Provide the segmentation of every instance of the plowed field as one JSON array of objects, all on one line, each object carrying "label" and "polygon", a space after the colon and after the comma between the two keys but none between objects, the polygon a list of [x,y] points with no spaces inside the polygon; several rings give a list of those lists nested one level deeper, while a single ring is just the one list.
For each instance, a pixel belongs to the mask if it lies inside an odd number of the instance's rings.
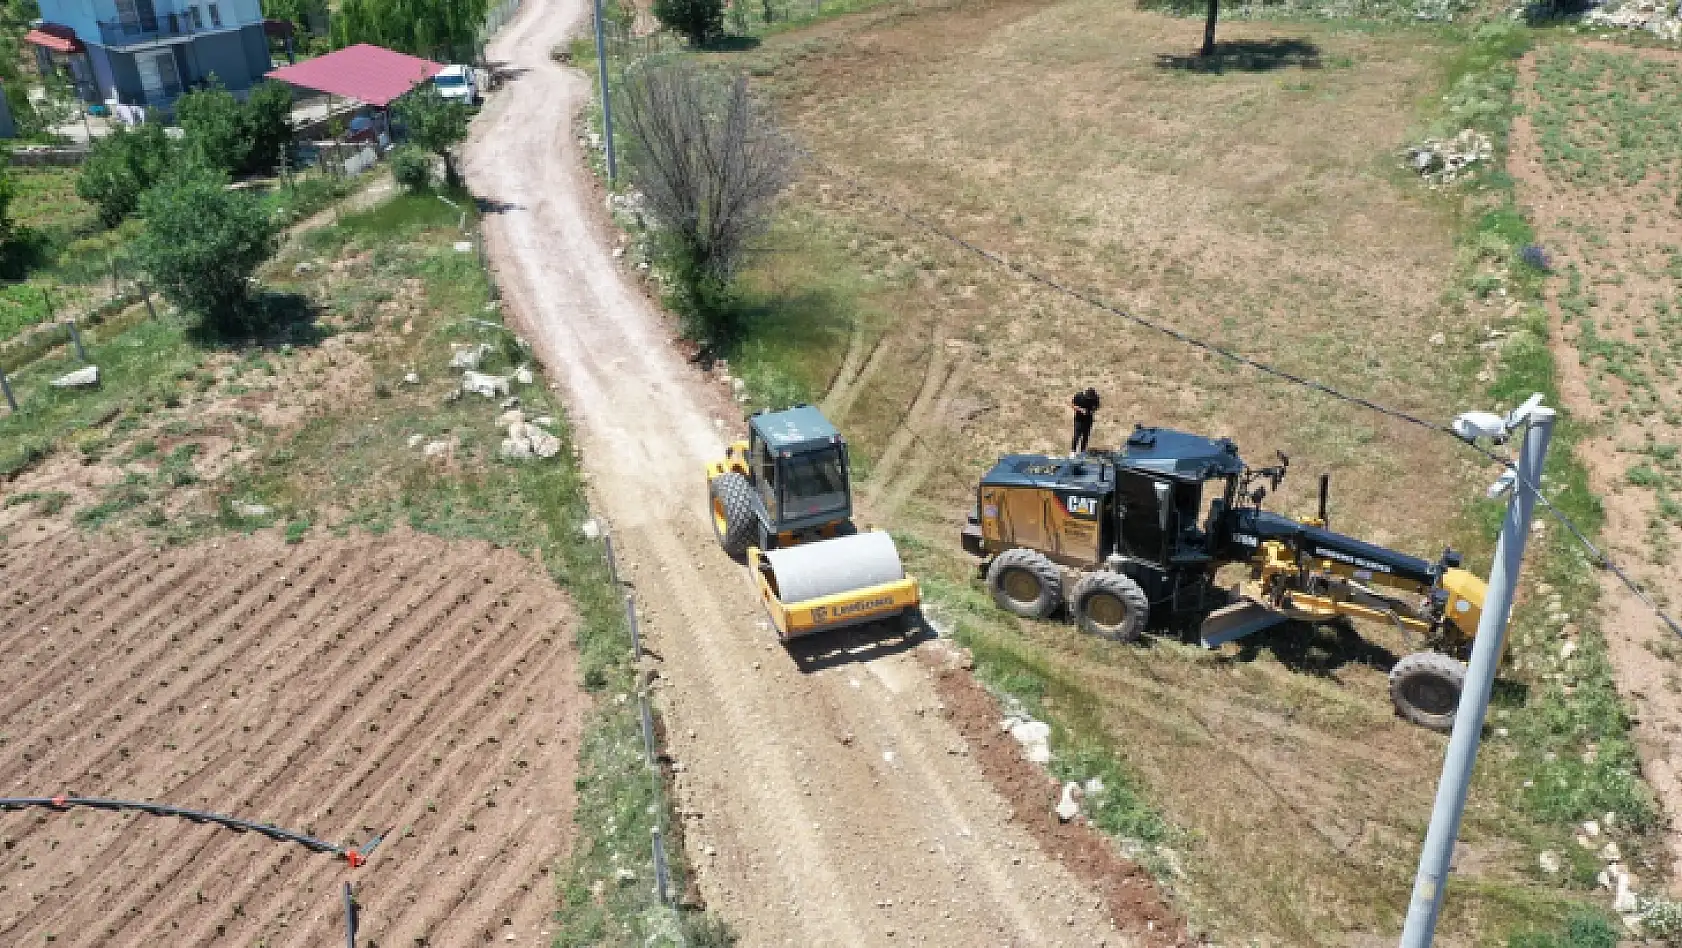
[{"label": "plowed field", "polygon": [[353,870],[336,857],[216,827],[147,816],[83,810],[0,812],[0,943],[12,945],[324,945],[342,940],[341,882],[353,881],[361,907],[361,945],[544,944],[555,895],[548,871],[567,843],[581,699],[573,683],[569,601],[529,560],[489,546],[397,532],[286,545],[277,537],[240,538],[163,550],[71,536],[0,549],[0,796],[81,795],[156,801],[237,815],[349,844],[389,831],[367,865]]}]

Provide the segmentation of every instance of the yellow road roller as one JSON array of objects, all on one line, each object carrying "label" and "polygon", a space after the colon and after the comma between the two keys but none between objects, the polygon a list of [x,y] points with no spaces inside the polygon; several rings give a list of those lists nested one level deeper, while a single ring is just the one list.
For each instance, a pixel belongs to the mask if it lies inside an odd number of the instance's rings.
[{"label": "yellow road roller", "polygon": [[750,565],[762,600],[781,640],[857,624],[891,621],[914,623],[921,599],[916,579],[906,576],[894,542],[888,533],[857,530],[853,524],[847,445],[834,425],[815,406],[799,405],[783,411],[757,413],[748,419],[748,438],[731,444],[724,458],[707,465],[712,524],[719,543],[729,555]]}]

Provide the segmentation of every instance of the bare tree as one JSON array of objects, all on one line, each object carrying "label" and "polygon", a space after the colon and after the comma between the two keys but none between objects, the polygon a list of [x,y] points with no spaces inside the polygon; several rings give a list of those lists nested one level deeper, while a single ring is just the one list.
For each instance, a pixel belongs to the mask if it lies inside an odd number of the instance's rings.
[{"label": "bare tree", "polygon": [[776,200],[794,178],[797,149],[749,90],[746,77],[704,71],[686,63],[649,63],[630,70],[621,89],[618,116],[632,139],[629,160],[633,178],[680,259],[691,300],[705,307],[709,293],[728,289],[750,240],[766,228]]}]

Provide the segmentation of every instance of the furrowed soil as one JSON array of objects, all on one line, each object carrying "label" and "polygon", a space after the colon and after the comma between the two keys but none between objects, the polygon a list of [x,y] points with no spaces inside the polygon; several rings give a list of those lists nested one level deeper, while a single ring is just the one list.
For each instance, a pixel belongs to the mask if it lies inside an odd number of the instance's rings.
[{"label": "furrowed soil", "polygon": [[[1607,550],[1659,603],[1675,614],[1682,518],[1677,492],[1682,486],[1682,384],[1677,373],[1682,347],[1682,167],[1677,130],[1682,114],[1673,92],[1682,77],[1682,57],[1675,52],[1586,42],[1549,44],[1525,59],[1521,73],[1526,111],[1514,125],[1512,170],[1555,274],[1547,301],[1566,402],[1588,432],[1581,452],[1596,490],[1605,500]],[[1673,895],[1682,883],[1682,667],[1682,642],[1612,575],[1603,574],[1607,639],[1620,690],[1631,704],[1643,766],[1668,816],[1668,873]]]},{"label": "furrowed soil", "polygon": [[1106,945],[1172,943],[1177,937],[1138,916],[1113,920],[1100,895],[1057,862],[1015,818],[1047,820],[1051,796],[1023,814],[992,787],[959,730],[945,718],[932,672],[912,653],[918,641],[863,630],[780,647],[764,619],[745,571],[719,551],[708,520],[703,465],[739,433],[740,413],[681,358],[659,313],[617,268],[596,212],[601,203],[567,119],[583,107],[591,90],[585,76],[550,59],[587,13],[580,0],[534,0],[490,46],[489,56],[510,82],[476,121],[464,164],[474,193],[488,208],[489,245],[510,309],[566,395],[600,511],[605,515],[641,608],[651,649],[658,657],[657,696],[665,718],[683,833],[704,900],[738,930],[745,945]]},{"label": "furrowed soil", "polygon": [[360,909],[360,944],[548,944],[555,895],[550,873],[571,835],[571,790],[583,709],[573,683],[569,601],[533,563],[510,551],[400,531],[383,537],[356,535],[287,544],[275,535],[219,539],[180,549],[68,534],[8,545],[0,562],[0,769],[4,796],[92,796],[162,802],[265,822],[346,845],[385,835],[365,867],[251,834],[134,813],[29,810],[0,813],[0,941],[18,945],[323,945],[344,938],[340,885],[352,881]]}]

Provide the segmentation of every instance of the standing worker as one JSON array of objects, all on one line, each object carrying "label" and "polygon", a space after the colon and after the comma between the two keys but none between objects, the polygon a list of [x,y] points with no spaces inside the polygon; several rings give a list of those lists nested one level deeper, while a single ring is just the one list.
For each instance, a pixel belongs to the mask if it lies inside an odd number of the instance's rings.
[{"label": "standing worker", "polygon": [[1089,387],[1082,391],[1076,393],[1071,402],[1074,412],[1074,430],[1071,445],[1071,455],[1086,453],[1095,415],[1100,405],[1100,397],[1094,388]]}]

